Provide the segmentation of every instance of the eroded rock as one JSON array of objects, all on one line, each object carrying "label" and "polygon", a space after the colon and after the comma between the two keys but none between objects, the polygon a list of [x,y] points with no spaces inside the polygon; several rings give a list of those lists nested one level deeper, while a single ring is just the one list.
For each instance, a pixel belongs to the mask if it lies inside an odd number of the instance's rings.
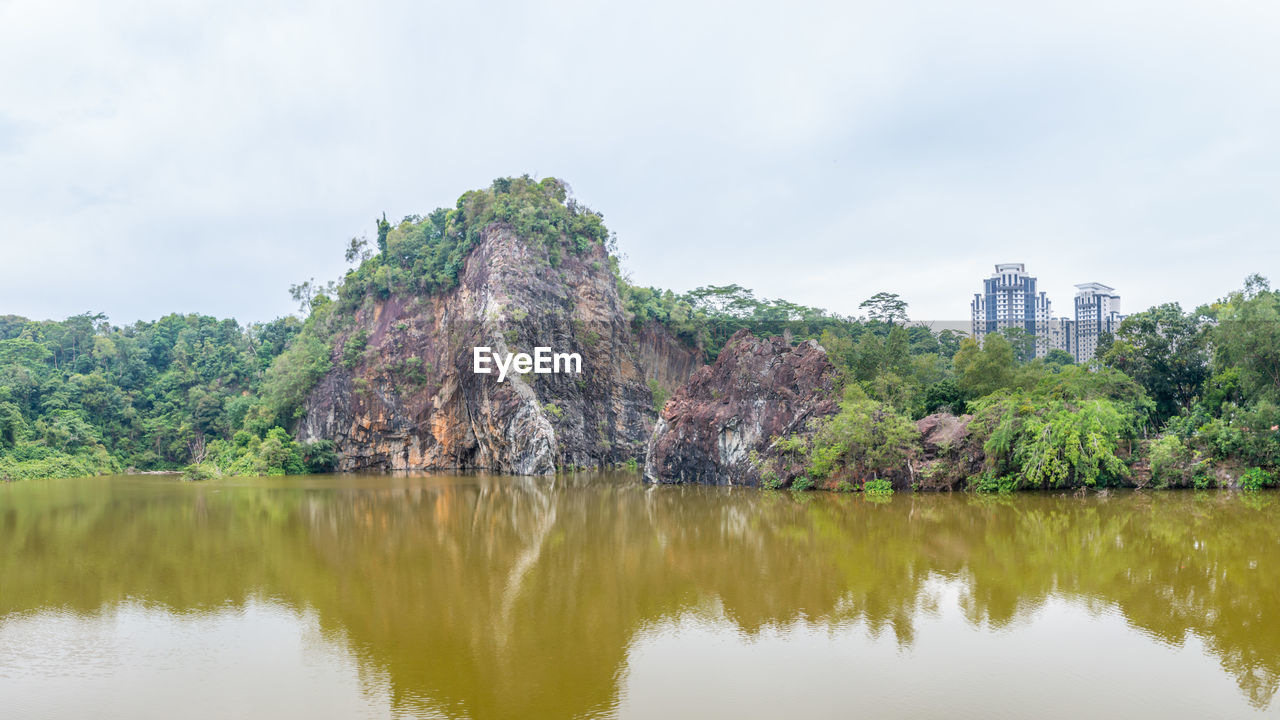
[{"label": "eroded rock", "polygon": [[781,337],[761,339],[742,329],[730,339],[713,365],[700,368],[664,405],[646,451],[645,476],[649,481],[755,485],[760,483],[759,466],[775,455],[771,446],[774,438],[806,432],[811,420],[829,416],[837,410],[834,394],[836,370],[817,341],[805,341],[793,347]]}]

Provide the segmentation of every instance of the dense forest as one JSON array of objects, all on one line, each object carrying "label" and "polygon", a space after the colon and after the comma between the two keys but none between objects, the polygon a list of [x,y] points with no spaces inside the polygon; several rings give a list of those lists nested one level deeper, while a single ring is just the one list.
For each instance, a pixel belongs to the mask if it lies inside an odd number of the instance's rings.
[{"label": "dense forest", "polygon": [[338,283],[303,282],[290,288],[303,316],[250,325],[191,314],[115,327],[100,315],[82,315],[55,322],[0,315],[0,480],[187,468],[194,478],[210,474],[287,474],[323,471],[333,466],[334,448],[328,442],[298,444],[291,433],[308,392],[334,362],[353,362],[364,349],[359,333],[334,348],[358,308],[395,295],[432,294],[454,286],[468,253],[489,223],[508,223],[524,241],[547,243],[552,259],[601,243],[608,247],[620,295],[635,327],[657,322],[713,359],[737,329],[820,340],[841,377],[840,411],[804,438],[778,438],[805,470],[802,476],[771,478],[773,485],[875,487],[882,479],[909,476],[913,487],[938,487],[942,479],[916,476],[911,460],[920,443],[915,421],[937,411],[965,416],[981,467],[967,468],[961,486],[978,490],[1124,485],[1160,487],[1272,486],[1280,459],[1280,294],[1257,275],[1219,301],[1190,311],[1169,303],[1130,316],[1084,366],[1058,350],[1033,359],[1023,332],[989,335],[982,346],[962,334],[909,324],[905,301],[888,292],[865,299],[860,317],[846,317],[780,300],[761,299],[742,286],[712,286],[681,293],[633,285],[620,271],[612,237],[600,215],[574,201],[563,181],[503,178],[425,216],[375,221],[375,239],[355,238],[345,248],[351,268]]}]

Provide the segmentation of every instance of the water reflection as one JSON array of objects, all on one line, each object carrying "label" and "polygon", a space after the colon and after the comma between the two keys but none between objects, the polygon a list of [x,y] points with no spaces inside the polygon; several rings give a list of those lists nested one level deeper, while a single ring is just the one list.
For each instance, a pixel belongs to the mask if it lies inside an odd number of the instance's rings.
[{"label": "water reflection", "polygon": [[[882,643],[911,652],[923,624],[957,634],[959,645],[1028,625],[1052,611],[1062,626],[1120,624],[1097,641],[1138,632],[1175,651],[1191,640],[1213,656],[1253,709],[1266,709],[1280,682],[1280,623],[1265,621],[1280,600],[1275,496],[1176,493],[1097,496],[899,496],[883,505],[848,496],[764,493],[745,489],[643,486],[626,476],[580,475],[556,481],[483,476],[298,478],[186,484],[154,477],[35,482],[0,487],[0,634],[34,614],[56,612],[94,616],[134,605],[194,616],[269,602],[313,618],[320,634],[355,658],[363,681],[400,712],[480,717],[566,717],[608,714],[644,705],[624,684],[690,616],[749,638],[775,638],[780,627],[840,636],[845,649]],[[1053,662],[1055,648],[1042,647],[1043,661]]]}]

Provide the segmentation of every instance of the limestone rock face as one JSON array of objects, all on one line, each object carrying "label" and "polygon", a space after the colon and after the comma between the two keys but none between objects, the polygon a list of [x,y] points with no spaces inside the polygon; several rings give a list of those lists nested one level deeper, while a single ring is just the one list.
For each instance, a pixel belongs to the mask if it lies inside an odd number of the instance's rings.
[{"label": "limestone rock face", "polygon": [[[599,467],[641,458],[655,415],[639,346],[622,307],[604,247],[594,244],[582,253],[551,253],[540,243],[523,241],[506,225],[494,224],[484,230],[452,289],[431,296],[387,298],[356,311],[356,324],[335,343],[332,369],[310,393],[297,432],[300,440],[331,439],[337,444],[339,471],[374,470],[477,469],[516,474],[550,474],[559,466]],[[510,374],[499,384],[497,374],[473,373],[473,347],[488,346],[495,354],[530,353],[538,346],[581,355],[581,374]],[[657,349],[649,358],[667,374],[684,372],[684,359],[665,366]],[[368,346],[363,352],[343,354],[346,345],[363,337]]]},{"label": "limestone rock face", "polygon": [[812,340],[793,347],[782,338],[759,338],[742,329],[729,340],[713,365],[701,368],[665,403],[646,451],[645,476],[649,481],[757,485],[760,481],[758,465],[773,457],[772,440],[778,436],[806,432],[810,421],[836,413],[835,370],[822,347]]}]

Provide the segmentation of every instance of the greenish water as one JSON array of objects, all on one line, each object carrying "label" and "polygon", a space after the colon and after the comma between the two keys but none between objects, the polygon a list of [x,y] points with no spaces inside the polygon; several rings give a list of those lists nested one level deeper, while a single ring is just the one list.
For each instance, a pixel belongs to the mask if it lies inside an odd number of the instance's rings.
[{"label": "greenish water", "polygon": [[1269,494],[1129,493],[997,497],[900,495],[883,504],[849,496],[695,487],[645,487],[629,475],[581,475],[557,480],[445,475],[426,477],[321,477],[219,480],[196,485],[161,476],[21,482],[0,486],[0,718],[738,717],[1240,717],[1276,715],[1280,675],[1280,497]]}]

